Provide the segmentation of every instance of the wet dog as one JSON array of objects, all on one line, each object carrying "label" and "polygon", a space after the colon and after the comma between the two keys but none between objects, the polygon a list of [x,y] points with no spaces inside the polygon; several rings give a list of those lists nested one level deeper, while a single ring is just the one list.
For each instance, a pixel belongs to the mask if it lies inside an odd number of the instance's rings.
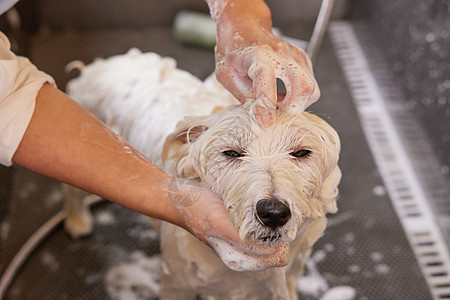
[{"label": "wet dog", "polygon": [[[339,137],[333,128],[320,118],[309,113],[291,114],[277,111],[274,124],[267,128],[260,127],[253,116],[254,102],[250,100],[240,105],[212,76],[203,82],[190,74],[177,68],[174,59],[160,57],[154,53],[142,53],[137,50],[132,50],[126,54],[96,61],[91,65],[83,67],[80,77],[71,81],[68,86],[69,95],[93,113],[154,162],[179,177],[198,178],[212,188],[222,197],[225,206],[242,239],[253,243],[273,245],[284,242],[291,242],[289,262],[287,266],[257,271],[246,271],[239,261],[231,262],[226,266],[208,247],[184,230],[166,222],[155,224],[160,234],[163,261],[161,299],[195,299],[198,295],[215,299],[296,299],[296,278],[301,275],[304,263],[311,252],[311,248],[326,228],[326,213],[336,213],[336,200],[341,173],[337,164],[340,147]],[[68,200],[69,214],[66,228],[75,235],[85,234],[91,230],[89,213],[71,197],[69,187]]]}]

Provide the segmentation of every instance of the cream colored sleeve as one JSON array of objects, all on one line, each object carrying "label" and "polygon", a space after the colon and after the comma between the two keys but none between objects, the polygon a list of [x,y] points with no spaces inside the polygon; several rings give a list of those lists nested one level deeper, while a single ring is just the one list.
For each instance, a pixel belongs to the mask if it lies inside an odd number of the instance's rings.
[{"label": "cream colored sleeve", "polygon": [[22,139],[34,111],[36,97],[43,84],[47,82],[56,85],[52,77],[39,70],[26,58],[17,56],[10,51],[10,43],[6,36],[0,32],[0,164],[8,166],[12,165],[12,158]]}]

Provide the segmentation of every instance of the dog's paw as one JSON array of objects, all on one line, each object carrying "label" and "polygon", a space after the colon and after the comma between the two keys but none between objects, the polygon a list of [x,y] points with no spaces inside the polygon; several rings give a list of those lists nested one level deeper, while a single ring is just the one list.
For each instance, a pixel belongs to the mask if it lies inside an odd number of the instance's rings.
[{"label": "dog's paw", "polygon": [[74,215],[67,215],[64,224],[65,231],[73,238],[78,238],[92,234],[93,228],[93,219],[92,215],[87,208],[85,210]]}]

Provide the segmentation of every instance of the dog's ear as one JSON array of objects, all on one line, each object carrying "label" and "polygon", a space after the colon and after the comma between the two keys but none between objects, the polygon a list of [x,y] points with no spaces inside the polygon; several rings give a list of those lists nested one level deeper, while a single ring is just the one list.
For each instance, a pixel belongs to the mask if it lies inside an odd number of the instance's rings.
[{"label": "dog's ear", "polygon": [[339,192],[338,186],[342,177],[341,169],[336,165],[332,172],[330,174],[324,181],[320,191],[319,198],[325,209],[325,213],[334,213],[338,212],[336,200]]},{"label": "dog's ear", "polygon": [[340,139],[335,129],[331,126],[325,121],[319,117],[315,115],[308,113],[304,113],[308,120],[314,124],[315,131],[320,137],[322,141],[323,162],[324,170],[324,177],[328,177],[334,169],[337,164],[339,158],[340,148]]},{"label": "dog's ear", "polygon": [[196,117],[187,117],[178,123],[174,132],[166,138],[162,153],[162,158],[164,169],[173,174],[180,177],[185,177],[194,178],[198,177],[191,163],[187,163],[187,154],[188,156],[190,146],[208,129],[209,125],[207,124],[208,116],[198,116]]},{"label": "dog's ear", "polygon": [[338,135],[334,128],[321,118],[313,114],[305,113],[305,115],[311,122],[315,124],[316,132],[322,140],[323,162],[324,170],[323,170],[325,178],[322,183],[318,198],[319,198],[326,213],[337,213],[336,197],[338,196],[338,186],[342,176],[339,166],[337,165],[339,157],[340,147],[340,140]]}]

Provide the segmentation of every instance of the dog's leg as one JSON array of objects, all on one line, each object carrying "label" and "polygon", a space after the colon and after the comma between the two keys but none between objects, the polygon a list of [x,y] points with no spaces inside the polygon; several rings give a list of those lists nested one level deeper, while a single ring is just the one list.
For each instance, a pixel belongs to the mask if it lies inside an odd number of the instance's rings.
[{"label": "dog's leg", "polygon": [[66,213],[66,216],[64,224],[65,229],[73,238],[77,238],[88,235],[92,232],[93,226],[93,222],[92,215],[87,204],[83,201],[85,197],[88,193],[68,185],[64,184],[62,188],[64,196],[64,209]]},{"label": "dog's leg", "polygon": [[303,275],[305,262],[309,259],[311,254],[312,248],[304,250],[298,254],[296,258],[292,263],[286,275],[287,286],[289,293],[289,299],[296,300],[298,299],[297,292],[297,279]]},{"label": "dog's leg", "polygon": [[311,255],[313,246],[316,242],[323,234],[326,228],[327,222],[327,218],[321,218],[314,220],[310,223],[305,231],[302,235],[291,247],[291,259],[288,270],[286,274],[287,285],[289,291],[290,299],[297,299],[297,286],[296,282],[298,277],[302,276],[304,269],[304,265]]}]

